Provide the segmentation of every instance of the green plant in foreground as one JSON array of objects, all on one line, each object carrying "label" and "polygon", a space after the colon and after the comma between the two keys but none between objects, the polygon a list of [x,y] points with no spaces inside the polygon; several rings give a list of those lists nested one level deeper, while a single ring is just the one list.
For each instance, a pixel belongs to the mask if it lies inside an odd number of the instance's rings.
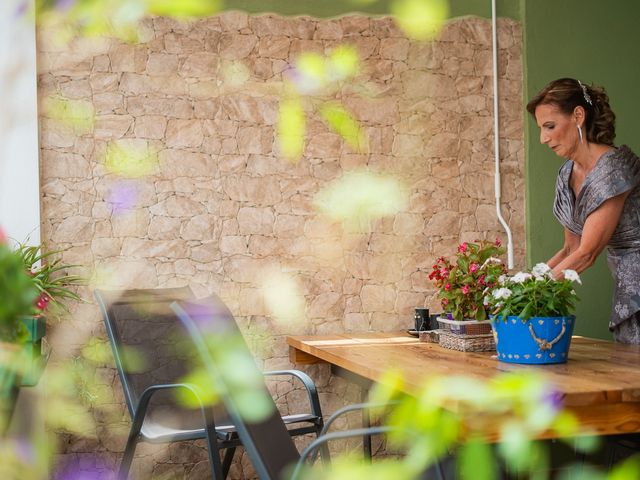
[{"label": "green plant in foreground", "polygon": [[0,341],[15,343],[24,341],[27,335],[26,328],[20,320],[22,316],[31,314],[38,291],[33,281],[24,268],[24,264],[20,255],[9,247],[5,234],[0,228]]}]

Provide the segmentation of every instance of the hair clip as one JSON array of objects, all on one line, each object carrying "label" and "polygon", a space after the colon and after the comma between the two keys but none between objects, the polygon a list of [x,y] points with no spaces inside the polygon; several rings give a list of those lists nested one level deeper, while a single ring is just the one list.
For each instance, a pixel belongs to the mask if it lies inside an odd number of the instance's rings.
[{"label": "hair clip", "polygon": [[592,100],[590,96],[587,91],[587,87],[586,86],[582,84],[580,80],[577,80],[583,92],[583,96],[585,100],[589,105],[593,105]]}]

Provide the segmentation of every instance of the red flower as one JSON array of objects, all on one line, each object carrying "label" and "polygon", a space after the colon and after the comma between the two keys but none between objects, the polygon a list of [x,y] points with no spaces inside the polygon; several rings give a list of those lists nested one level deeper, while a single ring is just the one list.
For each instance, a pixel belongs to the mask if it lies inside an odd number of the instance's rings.
[{"label": "red flower", "polygon": [[448,305],[449,301],[447,298],[443,298],[441,302],[442,306],[445,307]]},{"label": "red flower", "polygon": [[463,285],[461,289],[462,293],[465,295],[467,295],[469,292],[469,286],[467,285]]},{"label": "red flower", "polygon": [[468,243],[466,242],[464,242],[458,246],[458,252],[460,253],[464,253],[466,252],[468,248]]},{"label": "red flower", "polygon": [[500,245],[501,247],[501,240],[497,237],[496,236],[495,245],[499,247]]},{"label": "red flower", "polygon": [[50,298],[44,293],[42,293],[36,300],[35,304],[36,306],[39,310],[44,310],[47,306],[50,300]]},{"label": "red flower", "polygon": [[478,270],[479,266],[479,265],[475,263],[471,263],[469,269],[471,273],[475,273]]},{"label": "red flower", "polygon": [[445,291],[446,290],[450,290],[451,286],[450,283],[446,283],[444,286]]}]

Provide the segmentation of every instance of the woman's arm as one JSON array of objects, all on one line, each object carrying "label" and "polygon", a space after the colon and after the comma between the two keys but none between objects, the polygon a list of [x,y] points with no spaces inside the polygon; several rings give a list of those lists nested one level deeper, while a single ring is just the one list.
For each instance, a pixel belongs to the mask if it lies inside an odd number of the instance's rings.
[{"label": "woman's arm", "polygon": [[580,241],[580,237],[569,230],[565,226],[564,231],[564,244],[562,248],[552,257],[546,262],[552,269],[579,247]]},{"label": "woman's arm", "polygon": [[[579,239],[579,245],[556,264],[551,266],[553,275],[557,278],[562,278],[561,270],[572,269],[579,273],[590,267],[609,241],[616,228],[623,209],[625,201],[630,192],[630,190],[607,200],[588,216],[585,222],[582,235]],[[557,253],[551,260],[557,259]],[[566,234],[565,236],[565,247],[566,245]]]}]

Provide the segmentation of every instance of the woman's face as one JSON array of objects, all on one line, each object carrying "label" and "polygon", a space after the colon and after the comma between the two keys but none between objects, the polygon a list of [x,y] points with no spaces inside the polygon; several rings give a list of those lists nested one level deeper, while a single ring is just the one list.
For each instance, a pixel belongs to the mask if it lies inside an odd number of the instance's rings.
[{"label": "woman's face", "polygon": [[540,142],[547,145],[559,156],[567,159],[574,158],[579,142],[579,137],[576,120],[572,115],[568,115],[559,110],[558,106],[551,104],[542,104],[535,108],[535,116],[537,124],[540,129]]}]

